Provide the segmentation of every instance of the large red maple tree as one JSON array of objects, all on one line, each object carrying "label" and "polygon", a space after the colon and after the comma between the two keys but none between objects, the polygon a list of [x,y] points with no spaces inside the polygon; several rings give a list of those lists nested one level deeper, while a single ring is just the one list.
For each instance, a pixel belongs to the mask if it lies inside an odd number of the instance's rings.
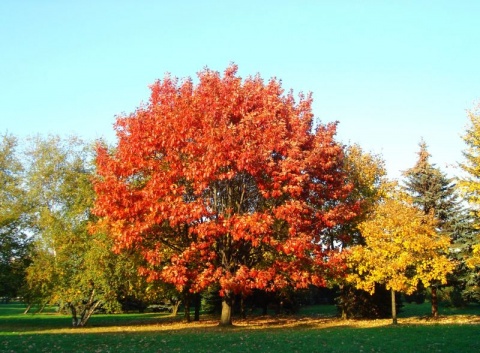
[{"label": "large red maple tree", "polygon": [[354,216],[358,210],[357,202],[348,198],[352,187],[346,180],[343,170],[343,149],[335,140],[336,124],[320,125],[313,129],[312,97],[300,94],[296,100],[292,93],[285,93],[276,78],[265,83],[259,75],[243,79],[237,75],[237,65],[231,65],[222,74],[208,69],[199,72],[197,84],[190,79],[180,80],[168,76],[152,84],[150,100],[130,115],[118,117],[115,126],[118,142],[113,150],[99,144],[97,150],[98,178],[95,182],[97,197],[94,211],[100,218],[99,225],[114,237],[118,248],[134,247],[142,252],[149,265],[142,270],[154,280],[158,279],[175,284],[179,290],[197,293],[216,282],[220,285],[223,302],[220,324],[231,324],[231,308],[234,295],[250,293],[254,289],[275,290],[288,286],[303,288],[310,284],[321,285],[342,267],[332,247],[326,245],[324,234]]}]

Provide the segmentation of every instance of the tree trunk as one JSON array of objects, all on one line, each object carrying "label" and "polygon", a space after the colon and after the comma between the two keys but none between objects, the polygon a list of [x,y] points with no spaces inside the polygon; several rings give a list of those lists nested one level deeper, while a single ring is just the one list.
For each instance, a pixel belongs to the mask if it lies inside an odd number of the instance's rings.
[{"label": "tree trunk", "polygon": [[195,293],[194,296],[194,304],[195,308],[194,315],[194,321],[199,321],[200,319],[201,300],[201,298],[200,293]]},{"label": "tree trunk", "polygon": [[27,314],[30,310],[32,306],[32,304],[28,304],[28,305],[24,312],[23,313],[23,314]]},{"label": "tree trunk", "polygon": [[173,301],[173,300],[171,301],[172,305],[172,316],[176,316],[178,312],[179,307],[181,303],[181,300],[177,300]]},{"label": "tree trunk", "polygon": [[243,294],[241,297],[241,301],[240,305],[241,309],[241,315],[242,319],[246,319],[246,311],[245,298]]},{"label": "tree trunk", "polygon": [[225,295],[223,298],[222,303],[222,309],[221,313],[220,326],[231,326],[232,324],[232,300],[229,295]]},{"label": "tree trunk", "polygon": [[397,325],[398,321],[397,320],[396,303],[395,291],[392,288],[391,291],[391,301],[392,319],[392,323],[393,325]]},{"label": "tree trunk", "polygon": [[47,304],[48,303],[43,303],[39,310],[38,309],[37,313],[42,313]]},{"label": "tree trunk", "polygon": [[346,293],[346,289],[344,284],[340,284],[339,288],[340,292],[339,298],[338,298],[340,301],[341,315],[341,319],[343,320],[347,320],[348,318],[348,316],[346,308],[345,299],[347,295]]},{"label": "tree trunk", "polygon": [[71,310],[72,318],[72,327],[78,327],[79,320],[77,316],[77,312],[75,306],[73,304],[69,304],[70,310]]},{"label": "tree trunk", "polygon": [[432,313],[432,317],[435,319],[439,318],[438,317],[438,304],[437,287],[434,285],[432,285],[431,288],[431,299]]},{"label": "tree trunk", "polygon": [[78,326],[83,327],[85,326],[87,322],[90,318],[96,309],[100,304],[101,302],[99,301],[95,301],[97,302],[89,302],[82,313],[80,321],[78,325]]},{"label": "tree trunk", "polygon": [[72,327],[84,327],[96,309],[101,303],[101,301],[95,299],[95,292],[96,294],[95,288],[92,288],[90,294],[88,301],[83,305],[82,304],[83,309],[79,318],[77,315],[77,309],[74,304],[70,303],[69,305],[72,315]]},{"label": "tree trunk", "polygon": [[190,297],[189,293],[185,293],[184,296],[184,320],[187,322],[191,322],[190,311]]}]

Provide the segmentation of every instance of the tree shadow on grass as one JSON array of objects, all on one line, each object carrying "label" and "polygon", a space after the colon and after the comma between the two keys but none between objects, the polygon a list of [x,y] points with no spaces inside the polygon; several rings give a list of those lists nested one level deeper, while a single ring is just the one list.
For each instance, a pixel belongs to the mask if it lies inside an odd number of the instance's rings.
[{"label": "tree shadow on grass", "polygon": [[[222,332],[247,330],[280,329],[296,329],[300,330],[319,329],[337,327],[365,328],[391,325],[391,319],[373,320],[342,320],[333,316],[303,315],[290,315],[252,316],[245,319],[234,319],[233,327],[218,327],[219,319],[217,315],[201,315],[201,321],[185,323],[182,315],[174,316],[164,313],[153,313],[139,314],[133,313],[131,314],[98,314],[93,316],[84,328],[71,328],[71,317],[65,315],[51,314],[32,314],[4,317],[0,321],[0,335],[12,335],[26,333],[44,333],[48,332],[56,334],[116,333],[127,332],[158,332],[162,331],[175,332],[217,331]],[[428,316],[415,316],[399,318],[399,325],[464,324],[480,324],[480,315],[442,315],[437,321]]]},{"label": "tree shadow on grass", "polygon": [[401,324],[395,327],[391,326],[389,320],[370,320],[344,321],[337,319],[310,320],[304,319],[295,323],[283,318],[274,320],[263,318],[262,320],[245,322],[240,321],[229,330],[218,326],[218,320],[205,320],[188,324],[179,322],[133,326],[90,327],[81,329],[59,330],[44,332],[0,335],[0,352],[95,352],[210,352],[215,351],[242,352],[309,352],[322,351],[337,352],[364,351],[387,351],[396,352],[415,351],[419,352],[446,351],[461,347],[463,352],[479,352],[480,343],[477,339],[480,321],[475,325],[449,324],[442,325],[418,324]]}]

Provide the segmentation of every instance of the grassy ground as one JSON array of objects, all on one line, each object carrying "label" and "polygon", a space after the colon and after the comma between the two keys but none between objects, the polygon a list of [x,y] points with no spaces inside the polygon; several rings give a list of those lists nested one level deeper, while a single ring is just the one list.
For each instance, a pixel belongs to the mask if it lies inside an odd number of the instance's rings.
[{"label": "grassy ground", "polygon": [[428,318],[429,305],[407,305],[399,319],[400,325],[393,327],[388,320],[372,320],[342,321],[332,316],[335,312],[334,308],[327,306],[309,307],[297,316],[252,317],[246,320],[237,320],[233,328],[226,329],[218,327],[216,319],[204,318],[199,322],[186,324],[165,314],[94,315],[86,328],[76,329],[69,328],[71,318],[53,313],[21,315],[23,306],[17,304],[4,305],[0,306],[0,352],[139,352],[143,353],[160,352],[358,352],[479,352],[480,308],[475,306],[460,310],[441,308],[441,318],[437,322]]}]

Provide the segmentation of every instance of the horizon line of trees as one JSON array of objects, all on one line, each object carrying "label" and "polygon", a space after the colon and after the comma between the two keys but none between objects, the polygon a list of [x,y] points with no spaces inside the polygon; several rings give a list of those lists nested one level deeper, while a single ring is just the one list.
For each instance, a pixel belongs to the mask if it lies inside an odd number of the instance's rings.
[{"label": "horizon line of trees", "polygon": [[386,315],[380,307],[388,302],[395,323],[399,292],[410,298],[429,293],[433,318],[438,316],[439,293],[448,292],[455,306],[480,301],[480,241],[478,232],[480,193],[480,107],[469,112],[470,125],[465,134],[465,161],[459,164],[468,177],[450,178],[431,162],[426,142],[420,141],[417,161],[404,174],[400,183],[387,179],[382,157],[365,151],[357,144],[345,146],[335,140],[336,124],[312,126],[311,96],[284,94],[280,81],[273,79],[266,83],[260,77],[238,78],[235,64],[221,74],[206,69],[199,73],[198,85],[188,79],[181,81],[168,76],[152,85],[150,102],[131,114],[116,119],[117,145],[85,142],[76,137],[36,136],[21,142],[14,136],[5,133],[0,140],[0,172],[1,194],[0,217],[0,298],[22,297],[28,305],[56,304],[71,313],[74,326],[83,326],[98,308],[111,312],[167,301],[176,309],[183,302],[187,321],[193,306],[198,320],[199,306],[216,303],[222,325],[230,325],[237,306],[244,316],[248,304],[267,308],[268,300],[292,306],[292,293],[324,293],[318,288],[336,288],[338,305],[343,316]]}]

